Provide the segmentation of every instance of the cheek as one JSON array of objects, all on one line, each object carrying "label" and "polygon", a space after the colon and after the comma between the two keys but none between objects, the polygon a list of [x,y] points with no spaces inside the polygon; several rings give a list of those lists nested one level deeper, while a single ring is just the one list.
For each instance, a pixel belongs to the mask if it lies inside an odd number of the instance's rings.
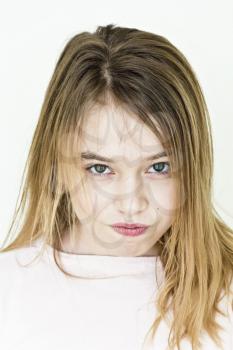
[{"label": "cheek", "polygon": [[83,223],[88,221],[92,215],[93,216],[95,209],[94,205],[94,201],[92,199],[92,190],[90,186],[86,180],[85,177],[80,177],[82,176],[78,175],[75,177],[73,176],[69,178],[68,188],[72,205],[74,211],[79,220],[83,222]]},{"label": "cheek", "polygon": [[174,214],[177,207],[176,190],[176,185],[175,180],[171,179],[167,180],[169,181],[159,181],[151,186],[150,187],[150,205],[151,205],[159,211],[161,215],[169,217],[173,217]]},{"label": "cheek", "polygon": [[86,194],[81,190],[76,190],[78,191],[73,191],[70,195],[72,206],[75,213],[79,220],[83,222],[88,220],[90,218],[91,212],[88,198]]},{"label": "cheek", "polygon": [[104,189],[103,185],[96,186],[92,181],[85,180],[82,184],[77,185],[73,186],[73,190],[70,192],[70,196],[73,208],[79,220],[83,222],[84,221],[88,222],[90,219],[97,218],[100,214],[112,200],[112,196],[110,194],[106,193],[106,189]]}]

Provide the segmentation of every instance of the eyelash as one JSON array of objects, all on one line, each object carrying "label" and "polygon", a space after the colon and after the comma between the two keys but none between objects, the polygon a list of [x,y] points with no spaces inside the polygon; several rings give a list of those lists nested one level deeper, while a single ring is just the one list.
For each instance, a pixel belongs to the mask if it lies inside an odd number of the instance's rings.
[{"label": "eyelash", "polygon": [[[89,173],[91,173],[91,175],[96,176],[107,176],[111,175],[111,173],[105,174],[101,173],[97,173],[97,174],[91,172],[91,167],[92,168],[97,166],[101,166],[103,167],[110,168],[107,165],[98,163],[94,163],[96,164],[93,164],[85,168]],[[169,172],[169,170],[168,170],[161,173],[157,173],[159,177],[160,176],[166,176]],[[165,164],[169,166],[170,168],[170,163],[168,162],[158,162],[160,163],[155,163],[150,166],[152,166],[160,164]],[[156,174],[156,173],[157,172],[153,173]]]}]

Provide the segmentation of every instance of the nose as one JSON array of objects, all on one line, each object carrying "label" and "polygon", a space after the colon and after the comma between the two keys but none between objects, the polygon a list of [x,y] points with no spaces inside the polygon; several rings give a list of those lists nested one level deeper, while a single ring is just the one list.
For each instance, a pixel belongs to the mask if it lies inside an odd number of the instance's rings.
[{"label": "nose", "polygon": [[146,193],[145,189],[142,184],[137,181],[132,181],[132,179],[123,185],[121,190],[120,188],[118,194],[116,201],[117,210],[118,210],[120,214],[124,215],[125,217],[129,217],[134,216],[141,213],[145,211],[148,205],[148,201],[146,197]]}]

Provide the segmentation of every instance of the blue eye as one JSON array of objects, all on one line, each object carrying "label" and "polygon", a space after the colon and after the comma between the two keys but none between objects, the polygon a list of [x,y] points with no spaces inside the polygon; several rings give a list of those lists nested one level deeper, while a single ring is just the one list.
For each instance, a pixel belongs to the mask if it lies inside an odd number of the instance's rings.
[{"label": "blue eye", "polygon": [[[153,169],[157,172],[158,172],[159,176],[167,175],[169,173],[170,169],[170,163],[168,162],[158,162],[160,163],[156,163],[152,165]],[[167,168],[166,170],[162,170],[164,169],[164,165],[168,167]]]},{"label": "blue eye", "polygon": [[[106,169],[106,168],[110,168],[106,165],[102,164],[94,164],[85,168],[87,171],[91,173],[91,175],[98,176],[108,176],[112,174],[112,172],[104,173]],[[170,163],[168,162],[158,162],[160,163],[156,163],[151,166],[155,170],[154,174],[156,174],[159,176],[164,176],[168,174],[170,170]],[[163,170],[166,165],[168,168],[169,169]],[[96,172],[92,172],[92,169],[95,169]],[[153,171],[152,173],[149,174],[153,174]]]},{"label": "blue eye", "polygon": [[[97,176],[105,176],[110,174],[105,174],[103,173],[104,169],[108,168],[108,166],[101,164],[96,164],[92,165],[86,168],[84,168],[92,174],[92,175]],[[93,167],[96,171],[97,169],[97,173],[93,173],[91,170]]]}]

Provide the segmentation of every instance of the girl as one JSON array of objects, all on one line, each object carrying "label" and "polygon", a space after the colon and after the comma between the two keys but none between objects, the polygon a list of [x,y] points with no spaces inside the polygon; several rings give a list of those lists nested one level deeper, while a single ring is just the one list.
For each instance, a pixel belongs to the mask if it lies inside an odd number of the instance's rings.
[{"label": "girl", "polygon": [[[65,350],[118,349],[130,350],[151,349],[205,349],[233,350],[233,307],[232,303],[233,247],[233,230],[225,224],[214,209],[212,198],[213,152],[210,119],[203,93],[194,72],[184,55],[170,42],[162,36],[132,28],[123,28],[111,24],[98,27],[94,33],[82,32],[70,39],[59,58],[47,90],[27,161],[26,176],[20,202],[0,255],[1,290],[0,295],[0,310],[1,348],[10,350],[47,349]],[[16,236],[9,242],[17,219],[23,216],[22,225]]]}]

